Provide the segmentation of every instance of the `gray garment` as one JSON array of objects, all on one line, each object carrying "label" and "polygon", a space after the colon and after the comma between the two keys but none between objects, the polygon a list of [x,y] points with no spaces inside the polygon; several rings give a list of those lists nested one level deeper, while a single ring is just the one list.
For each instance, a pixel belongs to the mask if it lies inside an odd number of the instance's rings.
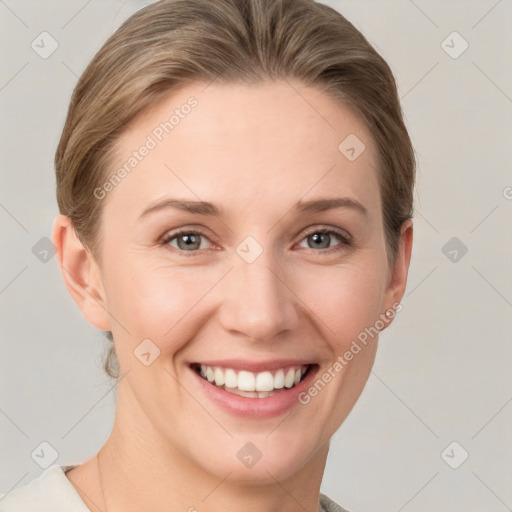
[{"label": "gray garment", "polygon": [[[13,490],[8,493],[0,494],[0,512],[90,512],[78,493],[64,473],[78,465],[53,465],[45,470],[41,475],[24,486]],[[320,493],[320,502],[321,512],[348,512],[324,495]]]},{"label": "gray garment", "polygon": [[333,501],[325,495],[321,493],[320,494],[320,502],[321,512],[350,512],[343,508],[335,502]]}]

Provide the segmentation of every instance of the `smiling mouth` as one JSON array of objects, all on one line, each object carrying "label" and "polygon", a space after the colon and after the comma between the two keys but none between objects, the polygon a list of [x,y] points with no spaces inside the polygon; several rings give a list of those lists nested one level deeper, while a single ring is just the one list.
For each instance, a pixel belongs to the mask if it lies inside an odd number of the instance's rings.
[{"label": "smiling mouth", "polygon": [[285,368],[270,371],[254,372],[216,366],[209,366],[198,363],[194,363],[190,366],[199,376],[213,385],[227,392],[244,397],[251,398],[266,398],[293,388],[302,381],[314,365],[289,366]]}]

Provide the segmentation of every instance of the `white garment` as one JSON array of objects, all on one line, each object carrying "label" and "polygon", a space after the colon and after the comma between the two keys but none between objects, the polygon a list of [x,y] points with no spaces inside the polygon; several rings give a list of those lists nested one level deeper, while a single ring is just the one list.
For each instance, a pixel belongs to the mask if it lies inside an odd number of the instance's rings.
[{"label": "white garment", "polygon": [[[0,512],[90,512],[78,493],[64,473],[77,465],[53,465],[47,469],[38,477],[34,479],[26,485],[6,493],[0,494]],[[321,493],[320,498],[321,512],[348,512]]]},{"label": "white garment", "polygon": [[65,466],[53,465],[45,470],[41,475],[22,487],[14,489],[8,493],[0,494],[0,512],[91,512],[85,504],[76,490],[64,474],[67,471],[77,466]]}]

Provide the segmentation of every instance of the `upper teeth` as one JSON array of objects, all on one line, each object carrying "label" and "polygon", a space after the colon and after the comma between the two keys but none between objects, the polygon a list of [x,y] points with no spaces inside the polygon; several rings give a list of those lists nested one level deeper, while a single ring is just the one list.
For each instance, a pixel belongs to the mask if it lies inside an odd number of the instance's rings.
[{"label": "upper teeth", "polygon": [[294,366],[273,371],[265,371],[257,373],[242,370],[238,371],[228,368],[215,367],[207,366],[202,364],[200,368],[200,374],[210,382],[214,383],[218,386],[224,386],[228,388],[237,388],[241,391],[256,391],[260,392],[271,391],[275,389],[290,388],[299,383],[307,369],[307,365],[303,366]]}]

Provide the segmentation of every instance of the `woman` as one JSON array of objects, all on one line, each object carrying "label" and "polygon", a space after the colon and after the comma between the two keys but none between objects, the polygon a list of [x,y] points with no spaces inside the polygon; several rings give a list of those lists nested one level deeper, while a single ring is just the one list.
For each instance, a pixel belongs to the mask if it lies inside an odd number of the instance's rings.
[{"label": "woman", "polygon": [[402,118],[395,82],[389,67],[354,26],[332,8],[307,0],[169,0],[154,3],[129,18],[96,54],[76,85],[55,159],[59,214],[52,236],[67,289],[88,321],[111,336],[112,345],[104,364],[108,374],[119,380],[115,419],[111,435],[96,455],[78,465],[52,466],[33,482],[2,497],[2,510],[130,511],[155,510],[339,511],[343,509],[319,491],[331,437],[342,424],[363,390],[374,360],[379,333],[393,321],[405,289],[412,245],[412,204],[415,168],[414,152]]}]

